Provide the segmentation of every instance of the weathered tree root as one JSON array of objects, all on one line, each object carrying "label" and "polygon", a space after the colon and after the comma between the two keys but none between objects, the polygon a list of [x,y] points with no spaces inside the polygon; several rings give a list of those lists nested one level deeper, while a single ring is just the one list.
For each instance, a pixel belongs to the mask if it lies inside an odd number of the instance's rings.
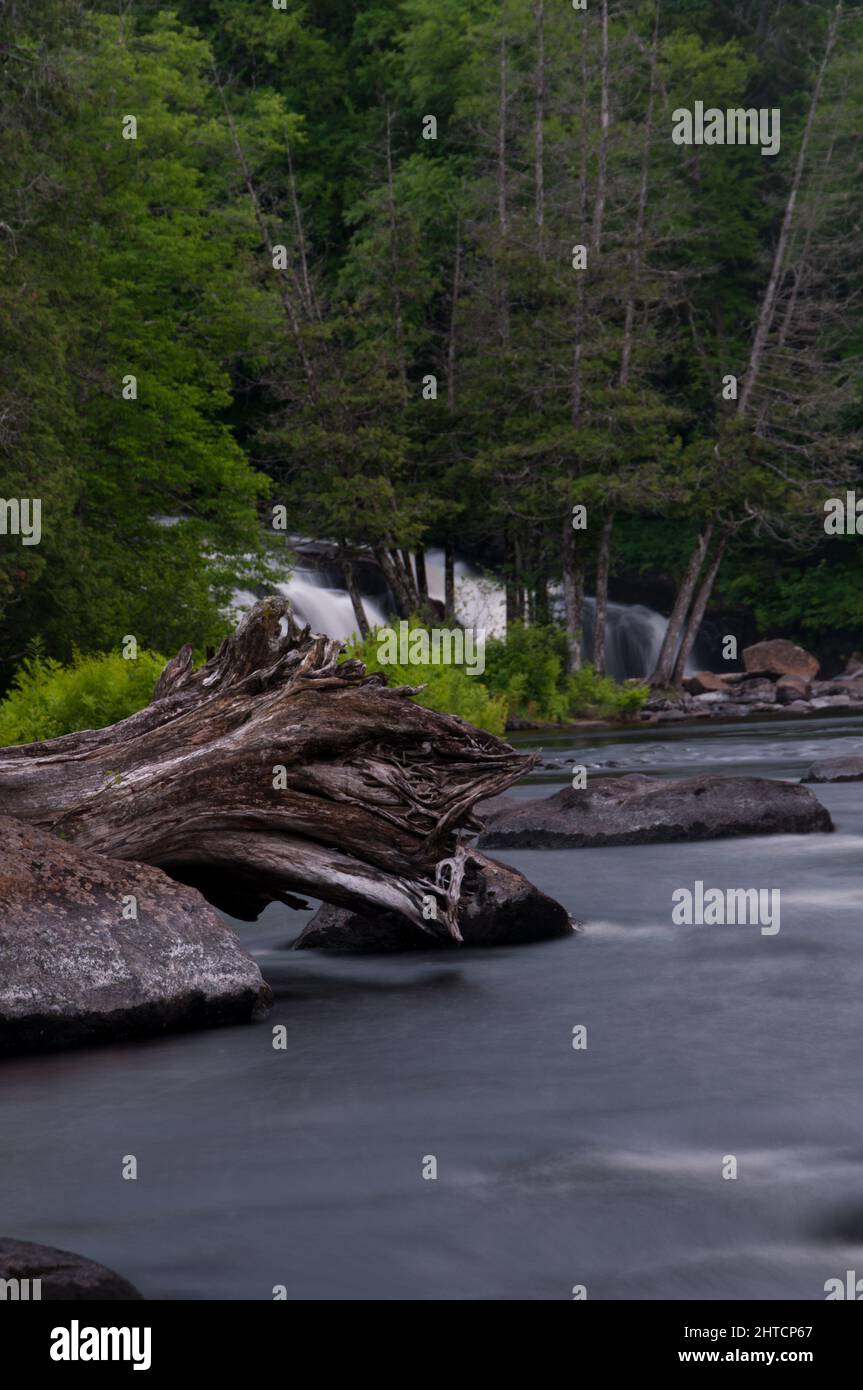
[{"label": "weathered tree root", "polygon": [[[341,643],[297,627],[286,599],[259,601],[201,670],[194,671],[188,645],[167,664],[148,708],[112,727],[0,751],[0,800],[6,812],[110,857],[152,863],[201,888],[216,906],[251,921],[269,901],[297,902],[293,895],[304,892],[347,908],[397,911],[427,931],[446,930],[457,939],[463,857],[458,832],[477,830],[471,808],[514,783],[531,762],[502,741],[453,717],[423,709],[410,698],[417,688],[392,688],[354,659],[338,664]],[[437,922],[423,913],[430,896],[437,905]]]}]

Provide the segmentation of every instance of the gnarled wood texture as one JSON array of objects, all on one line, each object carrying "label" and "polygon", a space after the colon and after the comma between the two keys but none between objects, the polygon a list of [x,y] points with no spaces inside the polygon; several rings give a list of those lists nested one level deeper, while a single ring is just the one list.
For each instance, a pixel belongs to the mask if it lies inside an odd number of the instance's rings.
[{"label": "gnarled wood texture", "polygon": [[[471,814],[475,802],[501,792],[520,776],[530,761],[503,742],[453,717],[428,711],[410,699],[416,688],[392,688],[354,659],[338,664],[341,643],[297,627],[286,599],[265,599],[254,607],[208,663],[196,672],[187,646],[164,668],[150,706],[116,726],[0,751],[0,802],[4,811],[111,857],[159,865],[186,882],[201,886],[216,905],[250,920],[271,900],[294,902],[293,893],[304,892],[347,908],[396,910],[428,931],[448,931],[458,939],[458,901],[465,858],[458,831],[478,828]],[[438,921],[422,914],[426,894],[437,902]]]}]

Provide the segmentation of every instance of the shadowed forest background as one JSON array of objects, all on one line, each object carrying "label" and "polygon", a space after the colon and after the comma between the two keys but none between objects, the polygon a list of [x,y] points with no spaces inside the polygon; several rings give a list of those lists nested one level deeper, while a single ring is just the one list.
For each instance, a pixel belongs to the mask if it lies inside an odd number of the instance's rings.
[{"label": "shadowed forest background", "polygon": [[[285,0],[123,4],[8,0],[0,6],[0,328],[2,495],[43,499],[43,542],[0,552],[0,689],[29,651],[65,661],[75,652],[118,652],[125,633],[158,653],[213,644],[232,626],[224,610],[234,588],[263,582],[285,558],[285,533],[272,530],[273,507],[286,508],[287,532],[335,541],[349,588],[354,563],[371,554],[383,570],[402,617],[425,612],[423,547],[468,554],[506,579],[509,623],[549,624],[549,585],[560,586],[570,668],[578,666],[583,595],[639,597],[670,611],[677,586],[687,581],[705,613],[734,613],[752,636],[782,633],[836,663],[858,644],[863,580],[855,536],[825,536],[824,501],[860,483],[863,58],[859,9],[797,0],[664,0],[574,8],[561,0]],[[780,109],[782,150],[772,159],[755,147],[680,147],[670,141],[673,109],[694,104]],[[588,507],[587,530],[571,528],[573,505]],[[723,400],[722,378],[739,377],[738,399]],[[573,269],[574,246],[586,247],[587,270]]]}]

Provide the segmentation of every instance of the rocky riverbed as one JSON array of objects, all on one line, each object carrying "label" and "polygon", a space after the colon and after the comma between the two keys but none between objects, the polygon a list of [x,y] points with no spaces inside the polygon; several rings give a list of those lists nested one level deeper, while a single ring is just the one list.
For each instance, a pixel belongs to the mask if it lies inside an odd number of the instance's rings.
[{"label": "rocky riverbed", "polygon": [[744,670],[724,674],[705,671],[684,678],[682,690],[653,692],[639,714],[643,722],[660,723],[707,718],[727,720],[766,714],[779,714],[795,717],[835,710],[863,710],[863,657],[855,653],[842,674],[832,679],[818,680],[819,664],[817,658],[784,638],[756,643],[743,651]]}]

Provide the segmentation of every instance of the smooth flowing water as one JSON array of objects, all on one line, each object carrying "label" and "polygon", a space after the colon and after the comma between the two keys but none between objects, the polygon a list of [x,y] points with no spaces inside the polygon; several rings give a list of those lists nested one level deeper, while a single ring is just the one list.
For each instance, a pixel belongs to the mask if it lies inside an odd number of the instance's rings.
[{"label": "smooth flowing water", "polygon": [[[589,1298],[824,1298],[824,1280],[863,1270],[863,783],[816,788],[835,819],[836,833],[659,846],[502,854],[586,924],[581,935],[540,946],[353,959],[284,951],[309,916],[274,906],[253,926],[237,926],[276,992],[276,1006],[265,1024],[12,1061],[1,1069],[2,1233],[76,1250],[126,1274],[149,1298],[270,1299],[277,1284],[293,1299],[568,1299],[574,1284],[585,1284]],[[596,734],[545,741],[547,760],[672,776],[703,770],[797,778],[813,756],[860,752],[863,724],[836,719]],[[671,894],[697,879],[710,886],[781,888],[781,931],[770,938],[753,927],[671,926]],[[537,796],[568,774],[544,769],[516,793]],[[138,1157],[138,1181],[122,1180],[123,1157]],[[272,1049],[272,1026],[287,1028],[287,1051]],[[572,1030],[588,1028],[587,1050],[572,1049]],[[424,1158],[437,1158],[437,1180],[422,1178]],[[721,1176],[728,1156],[737,1159],[737,1179]]]}]

